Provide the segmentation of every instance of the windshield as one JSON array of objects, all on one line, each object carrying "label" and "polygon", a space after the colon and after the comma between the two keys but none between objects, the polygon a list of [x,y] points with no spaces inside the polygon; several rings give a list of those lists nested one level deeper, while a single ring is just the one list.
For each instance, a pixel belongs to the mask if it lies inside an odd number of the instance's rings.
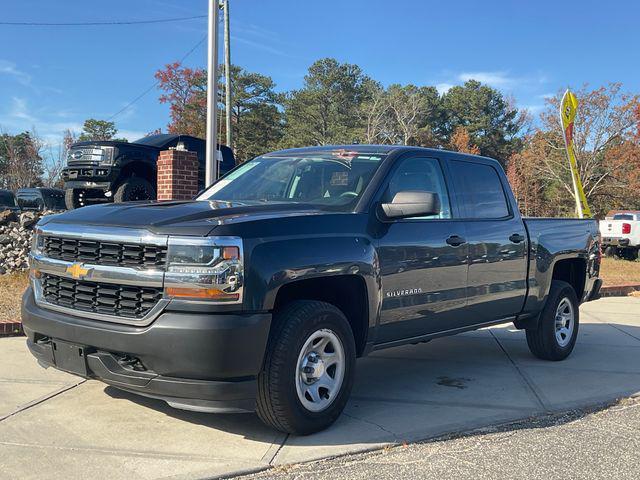
[{"label": "windshield", "polygon": [[158,134],[154,135],[150,135],[136,140],[131,143],[147,145],[157,147],[162,147],[168,142],[176,138],[176,136],[171,134]]},{"label": "windshield", "polygon": [[18,206],[17,205],[14,195],[11,192],[1,191],[0,192],[0,206],[14,207]]},{"label": "windshield", "polygon": [[319,206],[335,207],[346,211],[348,206],[353,205],[362,194],[385,155],[338,151],[302,156],[259,157],[245,163],[217,182],[201,195],[197,200],[215,200],[251,204],[268,202],[287,203],[301,203]]}]

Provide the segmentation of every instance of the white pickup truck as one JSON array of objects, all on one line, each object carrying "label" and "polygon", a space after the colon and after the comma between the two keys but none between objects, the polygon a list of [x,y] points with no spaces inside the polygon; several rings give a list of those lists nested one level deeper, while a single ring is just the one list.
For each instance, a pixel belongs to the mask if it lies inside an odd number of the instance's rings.
[{"label": "white pickup truck", "polygon": [[615,256],[635,261],[638,257],[638,252],[640,248],[640,211],[617,212],[604,220],[600,221],[600,231],[602,239],[602,246],[607,256]]}]

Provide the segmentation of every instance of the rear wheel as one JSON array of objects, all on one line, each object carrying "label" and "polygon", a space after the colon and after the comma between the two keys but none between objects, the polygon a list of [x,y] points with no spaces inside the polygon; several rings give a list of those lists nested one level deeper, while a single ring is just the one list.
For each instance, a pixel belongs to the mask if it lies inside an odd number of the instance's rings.
[{"label": "rear wheel", "polygon": [[139,177],[128,177],[118,187],[114,195],[114,202],[118,203],[134,201],[149,200],[154,200],[156,197],[156,192],[150,182],[143,178]]},{"label": "rear wheel", "polygon": [[571,285],[563,281],[553,280],[546,304],[538,322],[537,328],[526,330],[527,343],[532,354],[541,359],[556,361],[565,359],[573,350],[577,337],[579,325],[579,305],[576,293]]},{"label": "rear wheel", "polygon": [[263,369],[258,378],[257,414],[264,423],[286,433],[305,435],[319,431],[329,426],[338,418],[345,406],[353,383],[355,363],[355,342],[351,328],[343,313],[333,305],[318,301],[296,301],[287,306],[273,318],[275,326],[270,339]]}]

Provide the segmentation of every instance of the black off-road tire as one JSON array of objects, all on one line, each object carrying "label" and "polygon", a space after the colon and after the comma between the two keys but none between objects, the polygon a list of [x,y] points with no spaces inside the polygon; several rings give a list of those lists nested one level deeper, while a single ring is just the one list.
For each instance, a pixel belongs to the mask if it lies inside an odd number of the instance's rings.
[{"label": "black off-road tire", "polygon": [[83,200],[85,193],[82,189],[65,189],[65,204],[68,210],[76,209],[86,205],[86,204]]},{"label": "black off-road tire", "polygon": [[145,179],[140,177],[130,177],[126,179],[118,186],[114,195],[114,202],[117,203],[145,200],[156,200],[156,192],[151,183]]},{"label": "black off-road tire", "polygon": [[[526,337],[528,346],[532,354],[541,359],[555,361],[563,360],[569,356],[574,348],[578,333],[579,327],[579,302],[575,291],[571,285],[563,281],[553,279],[547,301],[538,322],[537,329],[526,329]],[[556,313],[559,306],[563,299],[568,299],[573,308],[574,325],[569,342],[565,346],[561,346],[556,337]]]},{"label": "black off-road tire", "polygon": [[[258,377],[257,415],[267,425],[283,432],[298,435],[305,435],[320,431],[328,427],[339,417],[345,406],[353,384],[355,365],[355,342],[351,327],[343,313],[333,305],[319,301],[293,301],[274,315],[274,325],[269,340],[263,368]],[[319,329],[329,329],[336,334],[342,344],[345,356],[345,371],[341,387],[330,405],[324,411],[314,412],[304,407],[297,394],[296,385],[298,366],[298,357],[307,339]]]}]

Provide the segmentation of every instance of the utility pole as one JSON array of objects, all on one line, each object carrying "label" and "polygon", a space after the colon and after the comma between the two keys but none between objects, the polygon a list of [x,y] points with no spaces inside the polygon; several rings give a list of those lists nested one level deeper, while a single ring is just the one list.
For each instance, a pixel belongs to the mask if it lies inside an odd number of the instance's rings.
[{"label": "utility pole", "polygon": [[231,89],[231,74],[230,70],[231,66],[230,43],[230,31],[229,8],[229,0],[224,0],[224,35],[225,57],[225,88],[226,134],[226,144],[229,148],[233,148],[232,143],[231,110],[232,106]]},{"label": "utility pole", "polygon": [[218,75],[218,20],[219,0],[209,0],[208,31],[208,62],[207,93],[207,126],[206,149],[206,185],[207,187],[217,180],[218,176],[217,145],[217,109],[218,91],[217,87]]}]

